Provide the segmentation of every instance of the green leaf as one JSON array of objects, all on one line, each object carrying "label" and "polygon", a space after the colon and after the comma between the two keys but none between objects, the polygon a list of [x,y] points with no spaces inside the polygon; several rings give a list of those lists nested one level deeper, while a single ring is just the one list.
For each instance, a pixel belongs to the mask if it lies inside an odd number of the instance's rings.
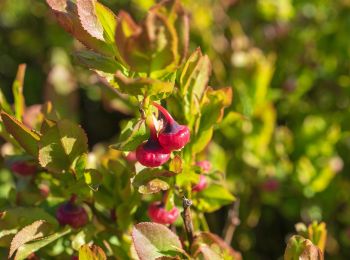
[{"label": "green leaf", "polygon": [[63,236],[71,232],[71,228],[67,227],[66,228],[49,236],[43,238],[29,243],[25,244],[18,249],[14,259],[17,260],[21,260],[27,258],[31,253],[35,252],[58,239]]},{"label": "green leaf", "polygon": [[21,228],[30,224],[39,219],[44,220],[49,223],[55,227],[59,226],[57,220],[52,216],[41,208],[33,207],[17,207],[15,208],[7,209],[1,214],[0,219],[0,230],[19,228]]},{"label": "green leaf", "polygon": [[118,143],[115,144],[110,146],[112,148],[117,150],[128,151],[134,151],[137,147],[140,144],[144,141],[150,136],[147,132],[145,124],[143,120],[133,119],[127,122],[122,128],[121,134],[118,140]]},{"label": "green leaf", "polygon": [[199,201],[197,206],[199,210],[202,210],[206,212],[212,212],[216,210],[225,205],[227,205],[231,203],[235,200],[235,198],[226,188],[221,185],[215,184],[213,184],[208,187],[197,194],[195,194]]},{"label": "green leaf", "polygon": [[11,106],[6,99],[6,98],[3,93],[1,89],[0,90],[0,110],[2,110],[6,112],[7,113],[12,115],[13,113]]},{"label": "green leaf", "polygon": [[90,51],[79,51],[74,54],[79,63],[80,63],[91,69],[104,72],[107,73],[111,73],[113,74],[118,70],[124,71],[125,69],[123,66],[112,57],[106,56]]},{"label": "green leaf", "polygon": [[108,8],[100,3],[96,1],[95,9],[96,13],[97,16],[103,28],[104,32],[104,39],[109,43],[113,43],[114,45],[115,37],[115,32],[117,25],[117,16]]},{"label": "green leaf", "polygon": [[179,82],[179,86],[183,96],[189,95],[189,100],[194,101],[195,97],[199,100],[201,100],[205,89],[208,83],[211,72],[211,64],[209,59],[207,55],[203,56],[201,50],[198,48],[188,59],[185,64],[180,75]]},{"label": "green leaf", "polygon": [[156,79],[137,77],[139,78],[129,78],[119,71],[115,75],[114,80],[118,85],[119,89],[124,93],[132,95],[143,95],[151,96],[173,92],[172,91],[174,87],[174,82],[169,82],[157,80]]},{"label": "green leaf", "polygon": [[84,178],[85,182],[93,191],[97,191],[99,187],[102,183],[103,179],[102,174],[98,171],[94,169],[86,169],[84,173]]},{"label": "green leaf", "polygon": [[79,250],[79,260],[106,260],[107,258],[104,252],[99,246],[95,245],[90,245],[92,246],[87,245],[83,245]]},{"label": "green leaf", "polygon": [[214,130],[213,127],[209,128],[210,129],[200,131],[193,139],[192,144],[192,152],[196,154],[204,150],[212,139],[213,131]]},{"label": "green leaf", "polygon": [[114,56],[115,52],[113,46],[108,44],[107,43],[92,36],[83,28],[79,18],[77,7],[75,3],[71,0],[59,0],[61,1],[53,0],[45,0],[51,9],[54,14],[57,21],[66,31],[72,35],[84,45],[88,48],[93,50],[101,54],[108,56]]},{"label": "green leaf", "polygon": [[138,173],[137,173],[132,182],[133,186],[136,188],[138,188],[143,185],[147,185],[151,180],[156,179],[167,180],[165,179],[177,175],[175,174],[177,173],[166,170],[151,168],[146,168],[144,169]]},{"label": "green leaf", "polygon": [[73,164],[78,157],[87,152],[88,149],[87,144],[87,138],[85,133],[81,127],[67,120],[58,121],[58,122],[44,133],[39,143],[39,161],[41,166],[55,173],[61,173],[70,170]]},{"label": "green leaf", "polygon": [[44,237],[46,235],[52,230],[52,226],[46,222],[42,220],[38,220],[20,230],[12,239],[10,248],[9,257],[10,258],[18,248],[22,246],[26,243],[33,240]]},{"label": "green leaf", "polygon": [[74,170],[77,177],[77,179],[84,177],[84,174],[86,167],[88,159],[88,155],[85,153],[78,157],[77,158],[73,164],[74,166]]},{"label": "green leaf", "polygon": [[326,245],[327,233],[326,224],[323,222],[319,223],[319,225],[316,221],[314,222],[308,226],[308,238],[324,252],[325,246]]},{"label": "green leaf", "polygon": [[181,242],[177,236],[165,226],[160,224],[145,222],[135,225],[132,231],[133,244],[136,250],[137,254],[140,259],[155,259],[159,257],[166,256],[175,256],[180,254],[176,250],[176,248],[182,248]]},{"label": "green leaf", "polygon": [[230,106],[232,99],[232,87],[227,87],[216,90],[209,88],[205,91],[205,96],[201,105],[201,119],[200,123],[199,132],[205,130],[209,129],[211,127],[216,123],[220,122],[222,120],[224,112],[224,108]]},{"label": "green leaf", "polygon": [[12,116],[4,112],[1,112],[1,117],[7,131],[13,136],[26,152],[34,156],[35,157],[37,157],[38,153],[38,141],[40,140],[40,136],[32,131],[26,126],[17,120]]},{"label": "green leaf", "polygon": [[24,79],[26,68],[26,64],[20,64],[18,67],[17,74],[12,86],[12,89],[14,97],[14,105],[16,118],[19,120],[22,120],[22,118],[25,108],[25,103],[23,93],[23,89]]}]

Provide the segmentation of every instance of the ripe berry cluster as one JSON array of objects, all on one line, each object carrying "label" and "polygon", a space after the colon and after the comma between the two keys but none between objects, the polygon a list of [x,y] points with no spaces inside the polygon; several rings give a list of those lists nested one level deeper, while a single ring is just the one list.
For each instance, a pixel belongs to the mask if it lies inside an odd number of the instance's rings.
[{"label": "ripe berry cluster", "polygon": [[181,125],[177,123],[166,109],[157,103],[153,102],[152,104],[158,109],[164,119],[162,128],[158,134],[153,124],[154,123],[149,124],[150,132],[150,136],[148,140],[138,146],[136,150],[136,157],[139,162],[143,165],[147,167],[157,167],[165,163],[169,160],[171,151],[182,149],[190,140],[190,133],[189,128],[185,125]]}]

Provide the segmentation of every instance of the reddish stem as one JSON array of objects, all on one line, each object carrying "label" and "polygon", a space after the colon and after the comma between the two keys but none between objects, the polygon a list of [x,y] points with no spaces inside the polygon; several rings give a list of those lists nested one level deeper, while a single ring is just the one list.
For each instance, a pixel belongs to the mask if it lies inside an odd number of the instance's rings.
[{"label": "reddish stem", "polygon": [[152,105],[156,107],[165,117],[168,123],[171,124],[175,121],[168,111],[162,106],[159,104],[155,102],[152,102]]}]

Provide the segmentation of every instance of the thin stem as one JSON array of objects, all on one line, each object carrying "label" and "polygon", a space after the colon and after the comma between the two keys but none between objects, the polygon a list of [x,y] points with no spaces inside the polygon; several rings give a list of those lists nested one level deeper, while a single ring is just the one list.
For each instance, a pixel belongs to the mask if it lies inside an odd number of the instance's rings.
[{"label": "thin stem", "polygon": [[183,207],[184,209],[181,215],[183,219],[187,236],[189,243],[189,247],[191,248],[194,238],[195,238],[194,231],[191,214],[190,206],[192,205],[192,201],[188,199],[185,197],[183,197]]},{"label": "thin stem", "polygon": [[240,224],[239,213],[239,206],[240,202],[238,198],[232,205],[228,213],[228,215],[223,232],[223,237],[225,242],[229,245],[231,244],[233,237],[234,231],[235,233],[236,227]]},{"label": "thin stem", "polygon": [[152,102],[152,105],[156,107],[165,117],[168,123],[171,124],[175,121],[168,111],[162,106],[159,104],[155,102]]}]

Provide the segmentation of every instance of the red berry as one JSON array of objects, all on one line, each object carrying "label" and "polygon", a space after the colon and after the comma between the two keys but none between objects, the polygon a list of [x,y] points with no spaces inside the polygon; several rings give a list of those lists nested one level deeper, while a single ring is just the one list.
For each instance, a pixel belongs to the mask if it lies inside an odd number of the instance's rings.
[{"label": "red berry", "polygon": [[157,107],[157,108],[163,115],[165,119],[165,123],[163,128],[160,132],[158,136],[159,143],[164,147],[170,151],[174,150],[178,150],[182,148],[189,142],[190,138],[190,132],[189,128],[185,125],[180,125],[174,120],[170,114],[165,108],[158,104],[154,102],[153,101],[153,105]]},{"label": "red berry", "polygon": [[86,225],[88,221],[88,217],[87,213],[84,208],[74,203],[75,197],[74,198],[73,195],[71,200],[63,204],[57,209],[56,213],[56,217],[60,225],[68,225],[74,228],[78,228],[82,227]]},{"label": "red berry", "polygon": [[199,192],[205,189],[207,186],[208,185],[206,177],[204,175],[200,175],[200,177],[199,181],[196,185],[192,187],[192,191],[195,192]]},{"label": "red berry", "polygon": [[179,125],[175,122],[173,123],[167,123],[166,127],[162,129],[158,136],[159,142],[162,146],[172,151],[173,150],[178,150],[182,148],[189,142],[190,138],[190,132],[188,127],[184,125]]},{"label": "red berry", "polygon": [[37,167],[34,163],[26,161],[16,161],[18,162],[14,162],[11,166],[11,170],[17,174],[21,176],[30,176],[34,175],[37,171]]},{"label": "red berry", "polygon": [[179,215],[179,210],[175,207],[168,211],[165,209],[161,202],[155,202],[151,204],[150,203],[148,210],[148,214],[151,220],[154,222],[161,224],[170,224],[174,223]]},{"label": "red berry", "polygon": [[200,167],[201,167],[204,173],[208,173],[211,170],[212,166],[210,162],[206,160],[202,160],[204,161],[200,161],[195,164]]},{"label": "red berry", "polygon": [[147,167],[157,167],[165,163],[169,160],[170,156],[170,155],[169,151],[162,147],[154,136],[151,136],[148,140],[137,147],[136,153],[136,157],[139,162],[143,165]]}]

